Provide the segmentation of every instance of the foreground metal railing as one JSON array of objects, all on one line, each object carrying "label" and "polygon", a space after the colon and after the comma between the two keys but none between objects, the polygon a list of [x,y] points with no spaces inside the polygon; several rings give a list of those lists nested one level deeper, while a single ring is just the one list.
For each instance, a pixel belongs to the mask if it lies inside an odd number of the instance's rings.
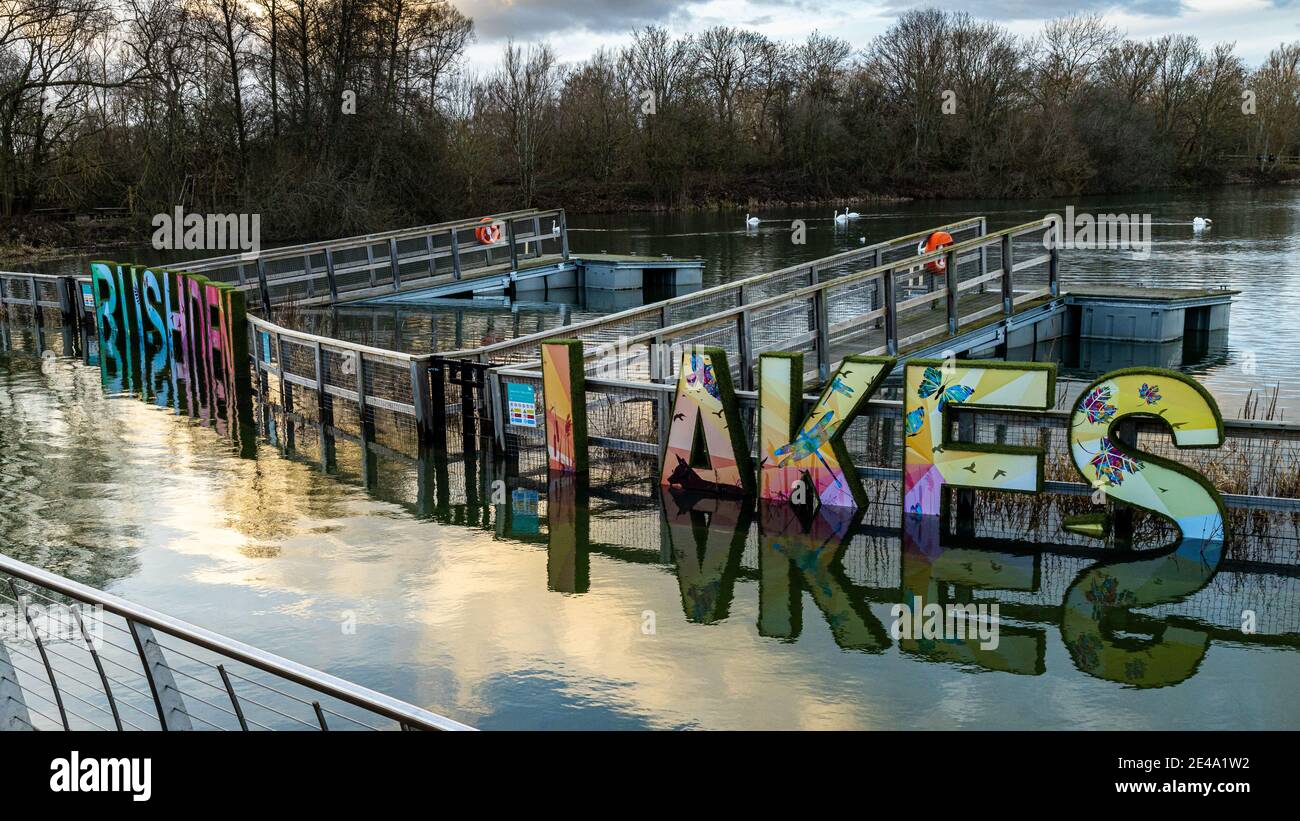
[{"label": "foreground metal railing", "polygon": [[0,637],[0,729],[129,730],[377,729],[429,730],[469,730],[468,726],[375,691],[0,554],[0,598],[9,610]]}]

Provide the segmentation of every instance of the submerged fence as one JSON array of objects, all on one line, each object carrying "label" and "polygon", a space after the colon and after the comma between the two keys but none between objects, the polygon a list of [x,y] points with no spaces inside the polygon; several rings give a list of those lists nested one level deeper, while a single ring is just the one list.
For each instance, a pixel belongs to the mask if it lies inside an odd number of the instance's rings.
[{"label": "submerged fence", "polygon": [[0,332],[5,336],[0,341],[0,349],[13,352],[24,352],[40,357],[48,350],[60,356],[78,356],[80,343],[79,320],[83,310],[80,285],[71,277],[0,271],[0,319],[8,320],[0,324]]}]

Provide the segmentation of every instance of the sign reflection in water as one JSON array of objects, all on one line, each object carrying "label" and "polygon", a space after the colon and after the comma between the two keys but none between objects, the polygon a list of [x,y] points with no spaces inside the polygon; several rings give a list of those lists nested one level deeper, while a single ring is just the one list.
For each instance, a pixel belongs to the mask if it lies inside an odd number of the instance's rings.
[{"label": "sign reflection in water", "polygon": [[[991,546],[989,540],[944,544],[938,517],[905,514],[898,536],[898,587],[869,587],[851,580],[842,563],[853,536],[862,534],[860,510],[825,506],[813,513],[785,503],[759,503],[682,494],[660,489],[660,559],[672,565],[681,592],[682,620],[702,627],[729,619],[740,580],[757,581],[758,619],[754,629],[761,636],[785,642],[797,642],[804,628],[805,592],[841,649],[877,654],[894,647],[913,660],[954,664],[970,670],[1033,676],[1045,674],[1048,643],[1057,632],[1077,670],[1090,676],[1140,688],[1171,686],[1193,675],[1218,630],[1181,617],[1153,618],[1135,610],[1183,600],[1209,584],[1222,559],[1222,542],[1185,539],[1153,556],[1098,563],[1084,570],[1069,586],[1059,606],[1026,605],[1020,595],[1001,601],[1002,616],[996,648],[986,648],[973,630],[967,638],[891,638],[877,610],[895,603],[1000,603],[999,594],[1043,593],[1042,552]],[[552,480],[547,500],[547,589],[564,593],[588,593],[592,588],[590,553],[619,557],[621,551],[591,542],[591,518],[576,481]],[[756,568],[741,561],[752,534],[758,541]],[[527,537],[506,526],[506,536]]]},{"label": "sign reflection in water", "polygon": [[105,262],[91,262],[92,287],[98,336],[98,360],[105,389],[111,393],[126,393],[196,419],[238,442],[246,455],[255,446],[248,361],[248,336],[243,293],[226,285],[207,281],[201,276]]}]

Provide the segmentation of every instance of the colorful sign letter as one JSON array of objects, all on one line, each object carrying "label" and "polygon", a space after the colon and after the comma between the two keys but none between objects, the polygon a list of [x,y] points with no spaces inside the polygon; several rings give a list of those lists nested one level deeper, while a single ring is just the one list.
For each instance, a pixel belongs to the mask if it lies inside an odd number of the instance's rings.
[{"label": "colorful sign letter", "polygon": [[697,347],[683,353],[673,416],[662,462],[661,484],[692,492],[714,495],[743,496],[753,493],[754,476],[747,438],[738,413],[725,352],[716,347]]},{"label": "colorful sign letter", "polygon": [[553,339],[542,342],[543,384],[543,397],[546,408],[546,436],[550,473],[586,473],[588,468],[587,455],[587,427],[583,346],[580,340]]},{"label": "colorful sign letter", "polygon": [[[1114,436],[1114,426],[1123,418],[1133,416],[1161,419],[1170,427],[1175,445],[1181,448],[1214,448],[1224,442],[1223,422],[1213,397],[1195,380],[1178,372],[1148,368],[1135,368],[1111,372],[1089,386],[1078,401],[1072,417],[1069,438],[1073,464],[1089,483],[1106,495],[1167,517],[1177,525],[1184,539],[1219,542],[1226,540],[1223,499],[1207,479],[1184,465],[1143,453]],[[1106,534],[1106,514],[1085,514],[1065,522],[1069,531],[1095,536]]]},{"label": "colorful sign letter", "polygon": [[949,411],[958,405],[995,409],[1045,410],[1051,407],[1055,393],[1055,366],[1049,364],[947,360],[910,360],[906,367],[904,415],[905,440],[904,473],[904,512],[932,515],[943,514],[944,486],[1027,492],[1041,491],[1044,454],[1040,448],[955,442],[950,436]]},{"label": "colorful sign letter", "polygon": [[810,412],[800,425],[796,423],[803,401],[802,392],[803,354],[762,354],[759,363],[759,497],[768,501],[799,502],[797,487],[801,484],[827,506],[865,507],[867,500],[842,436],[865,402],[894,367],[895,359],[884,357],[846,357]]}]

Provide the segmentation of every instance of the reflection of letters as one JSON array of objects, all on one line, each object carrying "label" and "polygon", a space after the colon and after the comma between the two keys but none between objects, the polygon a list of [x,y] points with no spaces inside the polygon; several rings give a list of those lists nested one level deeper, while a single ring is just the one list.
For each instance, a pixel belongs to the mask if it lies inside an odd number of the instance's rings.
[{"label": "reflection of letters", "polygon": [[705,498],[675,493],[666,488],[661,488],[665,534],[670,543],[682,599],[683,610],[688,621],[707,624],[722,621],[727,617],[751,519],[750,506],[734,499]]},{"label": "reflection of letters", "polygon": [[589,587],[590,520],[585,485],[581,478],[572,474],[560,474],[549,481],[547,503],[548,543],[547,572],[549,590],[577,594],[588,592]]},{"label": "reflection of letters", "polygon": [[826,619],[836,642],[841,648],[877,652],[883,651],[890,643],[884,627],[866,606],[861,595],[853,590],[839,560],[861,515],[861,510],[841,507],[821,507],[805,526],[798,509],[785,503],[760,503],[760,605],[758,630],[761,635],[787,639],[796,639],[801,631],[801,590],[807,590]]},{"label": "reflection of letters", "polygon": [[984,669],[1027,675],[1041,675],[1045,669],[1046,632],[1040,628],[1019,628],[997,623],[997,647],[984,647],[972,620],[983,617],[969,597],[950,597],[947,592],[950,585],[968,589],[1035,591],[1039,586],[1039,554],[1022,554],[944,547],[940,539],[941,523],[939,517],[905,514],[903,524],[901,601],[915,621],[917,605],[959,609],[966,620],[961,626],[962,635],[930,636],[914,629],[898,637],[900,651],[930,660],[977,666]]},{"label": "reflection of letters", "polygon": [[[1152,559],[1098,565],[1083,571],[1065,594],[1061,627],[1062,637],[1077,668],[1090,675],[1143,688],[1173,685],[1193,675],[1209,647],[1209,635],[1201,630],[1160,621],[1148,622],[1149,628],[1133,622],[1129,610],[1182,600],[1206,585],[1214,575],[1222,558],[1223,542],[1184,539],[1174,551]],[[1150,638],[1134,638],[1133,633],[1150,633]],[[1126,634],[1122,639],[1115,634],[1121,630]]]}]

